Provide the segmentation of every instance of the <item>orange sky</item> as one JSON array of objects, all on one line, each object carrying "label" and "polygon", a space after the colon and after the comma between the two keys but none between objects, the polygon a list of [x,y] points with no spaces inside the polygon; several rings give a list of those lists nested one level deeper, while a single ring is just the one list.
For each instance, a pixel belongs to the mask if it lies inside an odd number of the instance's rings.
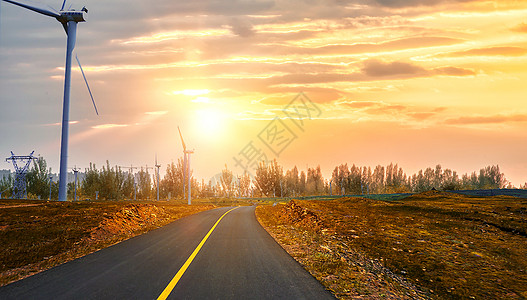
[{"label": "orange sky", "polygon": [[[100,166],[108,158],[113,165],[152,165],[155,152],[164,166],[182,154],[176,126],[181,127],[188,146],[196,149],[192,162],[195,175],[206,180],[220,171],[226,163],[237,174],[243,171],[233,160],[250,142],[270,159],[275,158],[288,169],[296,165],[302,169],[320,164],[326,178],[336,165],[343,163],[372,166],[396,162],[410,174],[438,163],[461,173],[476,171],[487,165],[499,164],[508,179],[517,186],[527,181],[527,108],[524,85],[527,80],[527,1],[421,1],[417,0],[311,1],[233,1],[199,1],[189,4],[161,1],[151,5],[122,6],[115,17],[105,11],[104,4],[90,3],[88,23],[79,24],[77,48],[98,103],[101,117],[94,116],[78,73],[73,87],[78,99],[72,106],[70,165],[85,167],[91,161]],[[63,49],[48,43],[49,38],[63,43],[63,34],[55,23],[42,21],[43,33],[54,32],[48,39],[39,38],[30,43],[44,49],[29,58],[23,55],[35,49],[17,40],[9,29],[25,32],[24,22],[11,14],[27,15],[19,9],[2,3],[1,38],[3,70],[0,95],[3,106],[12,106],[0,115],[5,119],[19,111],[29,110],[27,102],[13,104],[13,98],[33,99],[29,102],[50,113],[23,114],[3,124],[1,152],[7,156],[9,150],[40,152],[57,171],[59,130],[60,102],[52,99],[60,97],[63,71]],[[262,132],[278,116],[296,139],[281,144],[278,155],[261,140]],[[283,110],[302,91],[316,109],[300,128]],[[16,138],[7,128],[18,122],[25,123],[19,131],[33,137],[31,142]],[[39,79],[39,93],[26,87]],[[33,64],[40,68],[37,73],[28,66]]]}]

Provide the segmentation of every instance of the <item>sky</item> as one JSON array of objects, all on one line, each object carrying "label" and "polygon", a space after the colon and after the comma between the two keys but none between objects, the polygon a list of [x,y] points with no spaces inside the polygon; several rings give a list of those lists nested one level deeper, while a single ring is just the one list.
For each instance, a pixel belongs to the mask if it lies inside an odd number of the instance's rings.
[{"label": "sky", "polygon": [[[181,128],[187,147],[195,150],[190,160],[195,177],[207,181],[226,166],[236,174],[253,171],[257,159],[275,159],[287,170],[296,165],[300,170],[320,165],[326,179],[335,167],[343,163],[370,166],[398,163],[408,175],[438,164],[462,174],[497,164],[514,186],[527,183],[527,104],[526,100],[527,64],[527,1],[413,0],[288,0],[104,1],[67,1],[66,6],[77,10],[88,7],[87,22],[78,24],[76,49],[101,114],[96,116],[79,68],[73,68],[70,122],[69,167],[87,168],[92,161],[99,169],[108,159],[111,165],[154,166],[156,153],[162,168],[181,157],[183,150],[177,127]],[[58,172],[66,34],[57,20],[0,1],[0,154],[7,158],[12,150],[16,155],[26,155],[33,151],[45,158],[53,172]],[[60,9],[61,1],[41,0],[36,4]],[[2,162],[0,169],[12,168],[8,163]]]}]

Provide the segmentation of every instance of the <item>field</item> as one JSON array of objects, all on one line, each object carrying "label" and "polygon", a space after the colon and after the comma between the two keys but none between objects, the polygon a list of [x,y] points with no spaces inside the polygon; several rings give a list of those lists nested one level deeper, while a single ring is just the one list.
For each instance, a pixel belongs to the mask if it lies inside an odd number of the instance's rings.
[{"label": "field", "polygon": [[397,200],[383,201],[361,198],[344,198],[333,200],[294,200],[288,203],[271,206],[259,206],[257,210],[258,219],[283,247],[310,272],[339,298],[344,299],[527,299],[527,199],[507,196],[481,197],[439,192],[426,192]]},{"label": "field", "polygon": [[[208,200],[197,200],[191,207],[180,202],[91,202],[56,202],[25,200],[0,200],[0,286],[33,274],[87,254],[155,228],[162,226],[182,217],[216,207]],[[212,201],[220,205],[225,204],[231,205],[232,201],[220,199]]]}]

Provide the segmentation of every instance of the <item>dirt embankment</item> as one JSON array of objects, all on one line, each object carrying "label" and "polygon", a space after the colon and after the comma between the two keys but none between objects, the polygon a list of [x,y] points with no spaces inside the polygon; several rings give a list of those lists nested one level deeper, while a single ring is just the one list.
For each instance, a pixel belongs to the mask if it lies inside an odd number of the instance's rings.
[{"label": "dirt embankment", "polygon": [[525,212],[526,199],[497,197],[480,198],[436,192],[429,192],[399,201],[386,202],[360,198],[343,198],[331,201],[307,201],[295,200],[283,205],[257,207],[257,216],[260,222],[281,245],[288,252],[340,299],[527,299],[527,262],[524,258],[527,253],[527,240],[523,234],[527,220]]},{"label": "dirt embankment", "polygon": [[170,218],[170,214],[163,207],[159,207],[155,205],[142,205],[132,204],[125,207],[113,214],[103,213],[104,218],[98,226],[92,229],[88,240],[104,240],[113,237],[133,235],[147,229],[165,224]]},{"label": "dirt embankment", "polygon": [[14,207],[5,206],[0,211],[0,259],[0,286],[23,278],[93,252],[132,237],[162,226],[182,217],[215,207],[211,205],[195,205],[191,206],[166,203],[130,203],[123,202],[71,203],[47,202],[35,203],[30,205],[18,205]]},{"label": "dirt embankment", "polygon": [[[363,254],[349,247],[348,242],[336,235],[334,225],[322,220],[319,216],[322,212],[316,212],[302,206],[303,201],[293,200],[287,204],[274,207],[258,207],[257,216],[260,222],[282,247],[339,299],[429,299],[428,293],[383,266],[382,262],[377,259],[371,259]],[[368,202],[373,201],[368,199],[361,199],[360,201]]]}]

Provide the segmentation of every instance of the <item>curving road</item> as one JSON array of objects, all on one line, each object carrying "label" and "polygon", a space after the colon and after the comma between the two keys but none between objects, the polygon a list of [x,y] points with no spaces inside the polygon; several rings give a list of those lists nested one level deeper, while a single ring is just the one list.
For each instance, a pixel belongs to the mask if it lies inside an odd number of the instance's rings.
[{"label": "curving road", "polygon": [[[330,293],[283,250],[267,233],[256,220],[253,207],[221,208],[196,214],[179,220],[166,226],[22,280],[0,288],[0,299],[158,299],[164,290],[168,299],[334,299]],[[175,274],[181,270],[185,270],[173,288],[167,288],[170,282],[174,283]],[[202,248],[197,246],[203,241]],[[188,268],[182,268],[186,263]]]}]

